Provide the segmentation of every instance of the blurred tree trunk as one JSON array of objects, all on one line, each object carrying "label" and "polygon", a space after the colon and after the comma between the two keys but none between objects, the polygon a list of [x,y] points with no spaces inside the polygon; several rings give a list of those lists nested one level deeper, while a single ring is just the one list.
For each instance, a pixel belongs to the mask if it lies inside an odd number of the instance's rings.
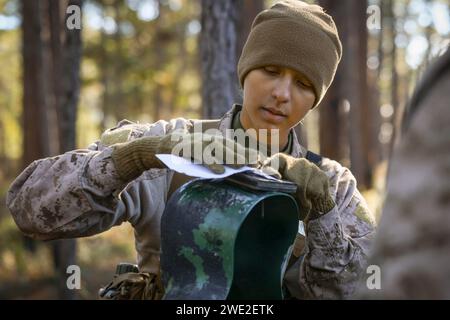
[{"label": "blurred tree trunk", "polygon": [[392,119],[392,134],[389,147],[389,157],[392,152],[393,147],[396,139],[396,132],[400,129],[396,127],[399,125],[397,119],[399,108],[399,100],[398,87],[399,85],[397,67],[397,49],[395,44],[396,32],[396,26],[395,28],[396,21],[394,13],[394,0],[386,0],[386,26],[389,33],[389,39],[391,51],[390,50],[391,68],[391,104],[393,108],[394,112]]},{"label": "blurred tree trunk", "polygon": [[[48,131],[47,107],[45,83],[46,83],[43,62],[43,45],[41,37],[42,24],[40,14],[42,5],[40,1],[32,1],[22,0],[21,4],[22,16],[22,46],[23,68],[23,110],[22,117],[23,141],[22,170],[35,160],[46,157],[50,155]],[[35,242],[28,237],[24,237],[24,243],[26,248],[31,251],[35,250]]]},{"label": "blurred tree trunk", "polygon": [[209,0],[202,0],[201,24],[202,28],[200,39],[200,52],[202,72],[202,109],[204,118],[216,118],[220,117],[229,110],[232,105],[238,98],[238,85],[236,67],[236,49],[238,38],[238,32],[237,28],[239,19],[240,0],[219,1]]},{"label": "blurred tree trunk", "polygon": [[[383,67],[384,59],[383,42],[384,28],[381,27],[378,31],[378,35],[376,41],[376,46],[374,50],[374,53],[378,62],[377,68],[368,70],[369,104],[368,126],[369,128],[369,165],[372,170],[382,161],[383,157],[382,150],[379,138],[381,123],[380,107],[381,105],[381,96],[379,80],[381,76],[381,72]],[[379,25],[383,26],[383,16],[380,15],[381,20]],[[382,7],[380,12],[383,12]]]},{"label": "blurred tree trunk", "polygon": [[[60,151],[65,152],[76,148],[76,128],[77,108],[79,101],[79,97],[81,85],[80,71],[82,51],[81,30],[76,29],[70,30],[64,27],[65,33],[65,41],[62,50],[63,57],[62,66],[64,71],[61,79],[63,84],[61,97],[59,122],[60,124]],[[81,8],[84,0],[68,0],[68,6],[75,5]]]},{"label": "blurred tree trunk", "polygon": [[349,157],[348,152],[348,139],[346,134],[347,122],[347,112],[345,109],[346,105],[341,98],[342,74],[338,69],[334,82],[329,89],[326,95],[319,106],[319,132],[320,154],[340,162],[345,161]]},{"label": "blurred tree trunk", "polygon": [[368,84],[367,71],[367,49],[368,37],[366,24],[367,18],[367,0],[348,0],[347,12],[351,12],[352,18],[348,20],[348,24],[349,35],[347,47],[347,51],[349,54],[344,61],[347,69],[348,80],[346,83],[347,90],[346,91],[347,98],[350,102],[350,148],[351,168],[353,173],[357,179],[360,189],[369,188],[372,182],[372,171],[369,165],[369,150],[370,142],[369,135],[370,121]]},{"label": "blurred tree trunk", "polygon": [[[346,118],[344,113],[342,91],[345,78],[342,62],[337,71],[335,78],[326,95],[319,106],[319,121],[320,129],[319,133],[320,147],[320,153],[322,155],[341,162],[348,157],[345,147],[348,143],[345,130],[344,131]],[[347,37],[347,28],[345,28],[345,24],[348,17],[344,7],[341,2],[330,0],[320,0],[319,3],[333,18],[338,28],[341,40]]]},{"label": "blurred tree trunk", "polygon": [[[48,74],[51,85],[50,95],[57,118],[57,122],[52,124],[57,130],[59,144],[57,153],[61,154],[76,148],[76,122],[77,106],[79,98],[80,84],[81,34],[81,30],[69,30],[66,26],[66,21],[67,17],[65,12],[68,6],[75,5],[81,8],[82,0],[47,0],[48,18],[48,31],[50,43],[49,47],[51,51],[47,52],[49,57]],[[57,240],[52,242],[54,261],[59,298],[62,299],[76,299],[75,291],[67,289],[66,280],[68,276],[66,272],[68,266],[76,264],[76,240],[72,239],[70,240]]]},{"label": "blurred tree trunk", "polygon": [[[179,62],[175,74],[175,78],[172,85],[170,98],[168,106],[170,117],[172,117],[176,111],[176,107],[177,101],[179,94],[180,83],[181,83],[180,79],[185,72],[187,68],[187,63]],[[182,57],[187,57],[188,55],[186,44],[186,39],[184,33],[179,40],[178,44],[179,56]]]},{"label": "blurred tree trunk", "polygon": [[[238,33],[236,49],[236,65],[235,67],[237,71],[237,64],[248,36],[250,32],[253,21],[258,14],[264,9],[264,0],[243,0],[238,4],[238,10],[239,14],[237,23]],[[237,103],[242,103],[242,94],[239,93],[235,101]],[[235,81],[239,81],[238,80],[237,76]],[[239,86],[239,83],[236,84]]]},{"label": "blurred tree trunk", "polygon": [[22,0],[22,29],[23,81],[23,130],[24,134],[23,145],[23,156],[22,163],[24,168],[33,161],[50,155],[48,142],[49,140],[48,134],[47,103],[45,93],[45,76],[43,64],[43,44],[41,38],[41,32],[42,26],[40,14],[42,3],[41,1],[32,1]]},{"label": "blurred tree trunk", "polygon": [[369,110],[368,104],[367,59],[367,35],[366,20],[367,0],[347,0],[338,2],[330,0],[323,0],[319,2],[335,20],[338,28],[343,46],[344,55],[333,87],[329,95],[324,101],[324,105],[327,109],[322,108],[320,125],[321,149],[321,154],[340,161],[345,151],[345,146],[341,145],[343,131],[340,110],[341,105],[348,116],[348,132],[351,169],[356,178],[361,189],[369,187],[371,183],[371,171],[368,165],[368,146],[369,137],[368,122]]},{"label": "blurred tree trunk", "polygon": [[155,84],[153,96],[153,103],[154,107],[153,114],[153,121],[157,121],[161,119],[162,112],[163,106],[163,93],[164,87],[161,83],[161,79],[158,76],[164,68],[165,57],[164,46],[165,37],[164,33],[162,29],[162,7],[163,7],[160,1],[158,1],[159,11],[159,15],[154,23],[154,27],[155,35],[153,45],[153,49],[155,56],[154,60],[155,80]]},{"label": "blurred tree trunk", "polygon": [[[109,55],[107,49],[107,36],[103,27],[100,31],[100,62],[101,82],[103,87],[102,98],[102,110],[103,114],[102,119],[100,125],[101,133],[107,129],[107,120],[111,113],[110,108],[111,110],[111,73],[110,68]],[[104,9],[102,12],[102,19],[105,19]]]},{"label": "blurred tree trunk", "polygon": [[125,55],[123,45],[122,28],[122,23],[123,19],[122,14],[123,0],[115,0],[113,4],[114,17],[116,25],[116,29],[113,36],[114,42],[114,60],[113,69],[114,77],[112,83],[112,107],[114,111],[113,113],[117,121],[127,118],[127,112],[125,103],[124,98],[124,89],[122,81],[124,72],[123,59]]},{"label": "blurred tree trunk", "polygon": [[239,11],[240,13],[238,19],[238,37],[236,49],[236,61],[238,61],[252,26],[253,21],[258,14],[264,9],[264,0],[243,0],[237,5],[240,6]]},{"label": "blurred tree trunk", "polygon": [[369,139],[368,143],[369,149],[368,159],[370,168],[373,169],[379,164],[382,159],[382,152],[379,137],[380,128],[381,124],[380,105],[381,100],[379,87],[378,82],[379,77],[377,76],[378,72],[375,70],[371,70],[368,75],[369,98],[368,102],[369,106],[369,112],[366,118],[366,125],[368,126],[369,134]]}]

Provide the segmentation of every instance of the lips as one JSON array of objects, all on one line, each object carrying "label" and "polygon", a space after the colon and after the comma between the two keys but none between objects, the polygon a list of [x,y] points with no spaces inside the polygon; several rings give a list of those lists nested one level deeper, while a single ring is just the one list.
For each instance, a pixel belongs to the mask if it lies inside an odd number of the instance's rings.
[{"label": "lips", "polygon": [[263,109],[270,112],[271,113],[277,116],[280,116],[285,117],[287,116],[280,111],[276,109],[272,108],[262,107],[262,109]]},{"label": "lips", "polygon": [[261,110],[261,114],[264,120],[268,122],[278,124],[282,122],[286,119],[287,116],[280,111],[276,109],[272,108],[263,107],[259,110]]}]

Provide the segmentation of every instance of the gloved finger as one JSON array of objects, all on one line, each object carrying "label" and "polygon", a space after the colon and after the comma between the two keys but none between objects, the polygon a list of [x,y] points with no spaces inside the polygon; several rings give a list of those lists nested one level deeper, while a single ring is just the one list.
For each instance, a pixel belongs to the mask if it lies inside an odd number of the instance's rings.
[{"label": "gloved finger", "polygon": [[[209,150],[203,150],[206,152],[202,152],[204,153],[198,155],[194,155],[194,161],[201,164],[207,168],[211,171],[216,174],[221,174],[225,172],[225,169],[223,163],[222,154],[216,154],[215,149],[213,148],[208,147],[206,147],[211,149]],[[215,152],[210,152],[213,151]]]},{"label": "gloved finger", "polygon": [[226,164],[227,166],[233,168],[233,169],[237,169],[241,168],[245,166],[244,164]]},{"label": "gloved finger", "polygon": [[267,167],[262,167],[261,170],[266,174],[274,177],[278,179],[282,179],[282,177],[280,173],[276,170],[273,168],[269,166],[265,166]]},{"label": "gloved finger", "polygon": [[270,167],[281,173],[282,173],[285,167],[285,161],[284,156],[280,153],[278,153],[270,157],[263,161],[263,163],[262,168],[266,167]]},{"label": "gloved finger", "polygon": [[205,168],[206,167],[214,173],[217,174],[223,174],[225,171],[225,169],[223,165],[221,164],[215,163],[213,164],[205,164]]}]

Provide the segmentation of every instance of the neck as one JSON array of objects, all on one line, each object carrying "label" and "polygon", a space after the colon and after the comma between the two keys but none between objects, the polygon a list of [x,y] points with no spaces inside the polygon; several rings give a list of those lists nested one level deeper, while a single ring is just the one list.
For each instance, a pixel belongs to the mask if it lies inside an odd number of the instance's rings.
[{"label": "neck", "polygon": [[267,136],[260,136],[259,130],[252,130],[246,131],[250,128],[242,120],[242,112],[239,112],[236,116],[236,118],[233,124],[233,128],[240,128],[247,132],[249,136],[256,140],[258,144],[262,144],[267,145],[267,149],[271,150],[273,147],[275,151],[277,148],[279,152],[286,151],[289,145],[289,139],[290,131],[286,132],[281,132],[280,130],[276,130],[277,132],[272,135],[272,130],[267,129]]}]

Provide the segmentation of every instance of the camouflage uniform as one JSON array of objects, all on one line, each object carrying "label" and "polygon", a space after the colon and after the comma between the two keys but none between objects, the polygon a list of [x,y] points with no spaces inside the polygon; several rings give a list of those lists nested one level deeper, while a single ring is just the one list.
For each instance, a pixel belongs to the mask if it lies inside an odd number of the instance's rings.
[{"label": "camouflage uniform", "polygon": [[400,299],[450,299],[450,140],[450,110],[449,106],[450,96],[450,51],[449,51],[435,63],[424,76],[411,101],[404,125],[404,134],[394,151],[390,167],[387,188],[387,197],[374,247],[371,263],[380,267],[381,277],[381,288],[377,290],[362,289],[362,297],[369,298]]},{"label": "camouflage uniform", "polygon": [[[193,125],[192,121],[179,118],[169,121],[159,121],[153,124],[135,124],[128,121],[121,121],[116,128],[107,131],[102,140],[95,143],[85,150],[76,150],[55,157],[38,160],[29,165],[12,184],[7,197],[7,203],[17,224],[23,232],[32,237],[43,240],[89,236],[102,232],[125,221],[130,222],[135,229],[135,240],[140,271],[157,273],[159,265],[160,223],[173,173],[166,169],[154,169],[146,171],[136,180],[129,182],[121,181],[112,163],[110,144],[116,142],[117,136],[123,141],[145,136],[163,135],[178,129],[188,130]],[[321,167],[330,178],[330,191],[337,205],[331,212],[309,224],[306,229],[307,238],[296,242],[297,258],[286,272],[285,284],[293,296],[299,298],[346,298],[352,294],[359,276],[365,267],[367,255],[374,231],[374,221],[364,200],[356,188],[356,182],[350,171],[334,161],[324,158]],[[220,120],[219,130],[223,132],[231,127],[233,116],[241,107],[237,105]],[[295,136],[291,156],[304,157],[306,152]]]}]

